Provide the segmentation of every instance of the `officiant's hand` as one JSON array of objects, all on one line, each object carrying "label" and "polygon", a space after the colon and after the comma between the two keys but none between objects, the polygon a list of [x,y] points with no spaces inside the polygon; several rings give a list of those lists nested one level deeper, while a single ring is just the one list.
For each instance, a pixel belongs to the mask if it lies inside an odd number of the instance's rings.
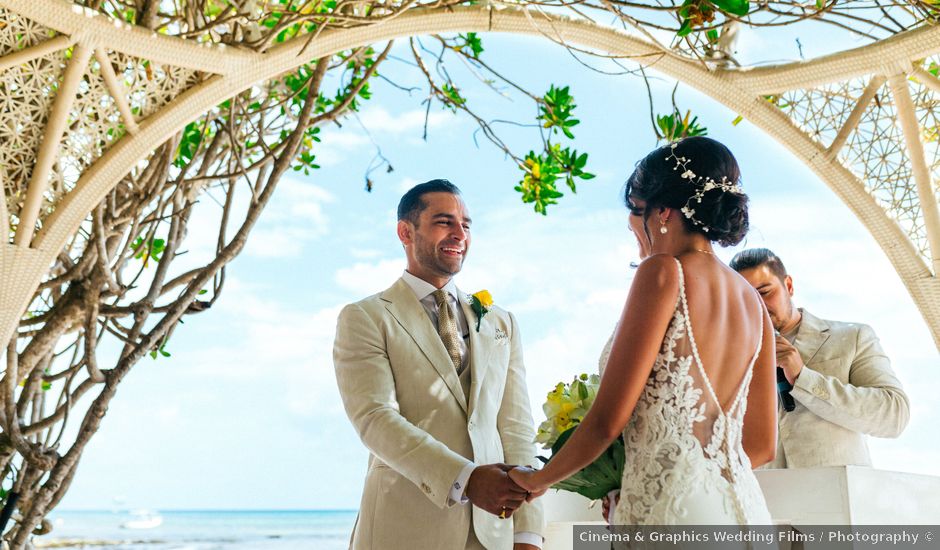
[{"label": "officiant's hand", "polygon": [[517,485],[521,487],[529,493],[526,500],[531,501],[543,495],[550,486],[541,486],[537,478],[537,471],[527,466],[518,466],[509,471],[509,476]]},{"label": "officiant's hand", "polygon": [[783,370],[788,382],[793,386],[804,365],[801,357],[799,351],[782,336],[777,336],[775,341],[776,347],[776,356],[777,366],[781,367]]},{"label": "officiant's hand", "polygon": [[466,497],[476,506],[504,519],[511,517],[512,513],[526,500],[526,490],[518,486],[507,474],[514,466],[500,463],[476,467],[470,475],[465,493]]}]

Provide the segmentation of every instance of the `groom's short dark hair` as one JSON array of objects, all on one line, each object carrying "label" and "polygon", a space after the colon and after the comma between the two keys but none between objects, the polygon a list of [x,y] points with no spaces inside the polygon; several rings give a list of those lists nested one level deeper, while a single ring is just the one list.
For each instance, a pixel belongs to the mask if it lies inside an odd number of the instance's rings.
[{"label": "groom's short dark hair", "polygon": [[435,192],[444,192],[456,195],[461,195],[459,188],[445,179],[435,179],[416,185],[403,195],[399,203],[397,212],[399,221],[406,220],[417,226],[419,221],[420,215],[427,205],[422,198],[424,194]]},{"label": "groom's short dark hair", "polygon": [[729,266],[737,272],[739,272],[765,265],[782,281],[788,276],[786,269],[781,259],[773,252],[766,248],[755,248],[744,250],[736,254],[732,259]]}]

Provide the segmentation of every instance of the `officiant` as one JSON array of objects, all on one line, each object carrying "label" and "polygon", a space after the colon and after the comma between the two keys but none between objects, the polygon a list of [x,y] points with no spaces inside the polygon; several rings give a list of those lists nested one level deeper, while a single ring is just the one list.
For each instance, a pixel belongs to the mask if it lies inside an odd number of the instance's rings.
[{"label": "officiant", "polygon": [[743,250],[733,258],[730,265],[746,279],[761,295],[777,334],[776,343],[779,387],[782,391],[778,412],[778,440],[776,458],[765,468],[802,468],[849,465],[872,466],[866,436],[897,438],[909,421],[909,402],[874,331],[868,325],[820,319],[793,304],[794,282],[778,256],[766,248]]}]

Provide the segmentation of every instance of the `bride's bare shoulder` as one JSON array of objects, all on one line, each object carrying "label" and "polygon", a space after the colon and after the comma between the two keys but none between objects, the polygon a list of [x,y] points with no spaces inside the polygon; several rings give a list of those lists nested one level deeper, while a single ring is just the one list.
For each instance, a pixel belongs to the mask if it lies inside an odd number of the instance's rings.
[{"label": "bride's bare shoulder", "polygon": [[678,289],[679,281],[679,269],[675,257],[665,254],[654,254],[643,260],[637,269],[631,287],[638,287],[645,291],[656,289],[667,290]]}]

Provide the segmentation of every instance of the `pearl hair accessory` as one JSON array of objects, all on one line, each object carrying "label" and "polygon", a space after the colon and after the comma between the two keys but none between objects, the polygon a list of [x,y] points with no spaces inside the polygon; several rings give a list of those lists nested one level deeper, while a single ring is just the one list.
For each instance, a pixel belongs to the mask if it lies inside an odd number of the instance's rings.
[{"label": "pearl hair accessory", "polygon": [[679,143],[672,143],[670,153],[666,160],[674,159],[676,163],[674,171],[682,170],[681,178],[686,179],[697,189],[680,211],[695,225],[701,227],[706,234],[710,229],[707,225],[694,217],[696,210],[689,205],[700,204],[705,193],[713,189],[719,189],[724,192],[735,194],[744,194],[742,189],[737,183],[729,182],[724,175],[719,182],[709,177],[702,177],[695,174],[689,167],[690,159],[676,155],[676,149]]}]

